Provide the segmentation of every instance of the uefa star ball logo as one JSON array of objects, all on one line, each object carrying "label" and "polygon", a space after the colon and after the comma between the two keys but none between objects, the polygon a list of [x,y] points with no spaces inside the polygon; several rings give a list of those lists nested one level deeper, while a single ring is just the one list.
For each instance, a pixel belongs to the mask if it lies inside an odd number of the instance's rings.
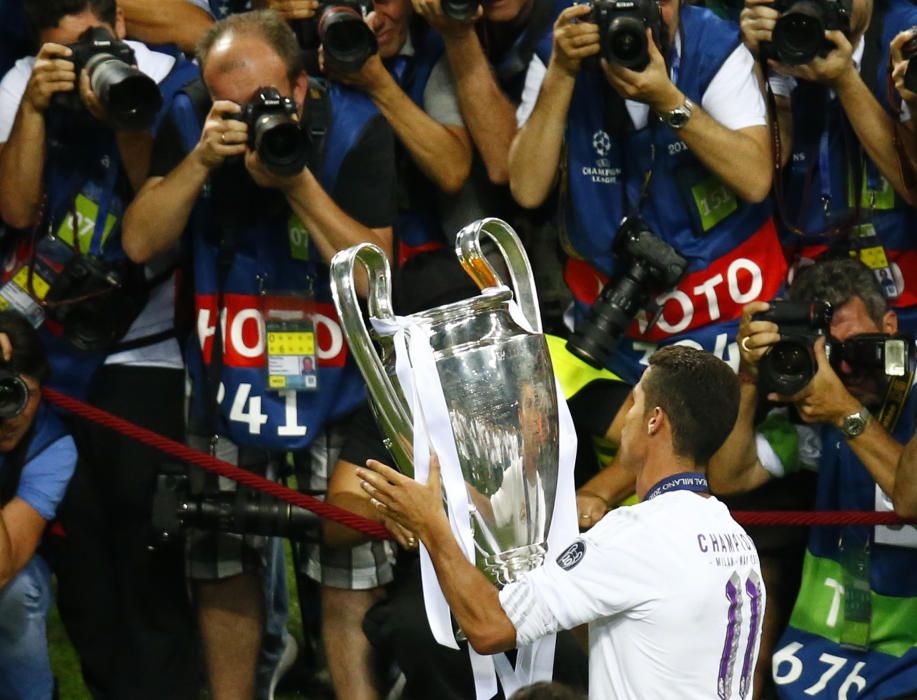
[{"label": "uefa star ball logo", "polygon": [[611,148],[611,139],[606,131],[599,129],[593,134],[592,144],[599,157],[603,157],[609,153]]}]

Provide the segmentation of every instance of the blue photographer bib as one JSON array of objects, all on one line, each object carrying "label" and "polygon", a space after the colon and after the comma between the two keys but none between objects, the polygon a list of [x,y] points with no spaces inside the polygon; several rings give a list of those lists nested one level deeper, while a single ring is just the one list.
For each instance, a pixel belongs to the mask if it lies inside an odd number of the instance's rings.
[{"label": "blue photographer bib", "polygon": [[[194,389],[192,428],[207,431],[206,418],[211,393],[206,369],[212,360],[215,334],[222,332],[222,365],[220,373],[218,431],[239,445],[278,450],[297,450],[308,446],[327,421],[344,415],[364,401],[364,383],[349,353],[330,294],[329,272],[307,230],[292,212],[282,195],[273,190],[260,190],[243,219],[230,222],[221,217],[216,173],[196,206],[190,230],[194,264],[197,333],[189,342],[187,361]],[[312,323],[312,346],[305,355],[315,358],[317,381],[311,391],[272,388],[268,385],[265,299],[275,293],[303,299]],[[367,97],[332,83],[328,89],[331,113],[330,127],[324,141],[324,155],[316,175],[326,192],[333,192],[344,159],[377,111]],[[230,223],[237,228],[232,234],[230,262],[225,273],[220,273],[221,239],[229,233]],[[243,166],[237,172],[240,178],[248,177]],[[216,309],[221,296],[223,309]]]}]

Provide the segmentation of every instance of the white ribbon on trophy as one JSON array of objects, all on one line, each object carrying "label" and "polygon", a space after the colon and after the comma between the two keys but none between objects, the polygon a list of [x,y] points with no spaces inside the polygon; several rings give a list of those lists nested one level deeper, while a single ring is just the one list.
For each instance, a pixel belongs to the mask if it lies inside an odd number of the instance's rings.
[{"label": "white ribbon on trophy", "polygon": [[[428,480],[431,451],[437,455],[451,528],[466,558],[474,565],[475,553],[468,496],[445,398],[437,370],[428,328],[408,317],[395,317],[394,322],[372,319],[375,330],[382,335],[391,336],[395,347],[396,373],[413,416],[413,448],[415,479],[424,484]],[[469,655],[474,674],[477,700],[487,700],[497,693],[498,676],[508,698],[519,688],[540,680],[551,680],[553,673],[555,636],[551,635],[518,650],[514,669],[504,654],[482,657],[469,646]],[[576,435],[562,389],[555,378],[558,410],[559,459],[555,503],[547,539],[547,557],[556,557],[578,534],[573,473],[576,449]],[[449,607],[442,592],[429,554],[421,543],[420,550],[424,605],[432,632],[438,643],[458,650],[453,631]],[[510,301],[509,308],[512,319],[527,332],[535,332],[515,302]],[[484,295],[506,291],[505,287],[484,290]]]}]

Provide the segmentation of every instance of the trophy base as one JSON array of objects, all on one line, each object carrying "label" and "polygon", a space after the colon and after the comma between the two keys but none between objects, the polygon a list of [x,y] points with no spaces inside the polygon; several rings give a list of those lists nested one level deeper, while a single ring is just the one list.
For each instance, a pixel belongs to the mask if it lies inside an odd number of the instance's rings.
[{"label": "trophy base", "polygon": [[544,560],[547,549],[545,543],[538,543],[507,550],[494,555],[485,556],[483,562],[484,572],[501,587],[519,579],[521,575],[542,565]]}]

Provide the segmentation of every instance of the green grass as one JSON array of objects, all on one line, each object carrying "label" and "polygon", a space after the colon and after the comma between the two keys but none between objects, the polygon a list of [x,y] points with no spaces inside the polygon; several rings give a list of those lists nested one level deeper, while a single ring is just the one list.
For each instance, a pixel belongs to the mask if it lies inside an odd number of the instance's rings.
[{"label": "green grass", "polygon": [[[55,605],[50,613],[48,623],[48,635],[51,664],[58,683],[60,700],[91,700],[91,696],[82,681],[79,660],[67,636]],[[275,700],[326,700],[333,697],[327,686],[325,674],[320,673],[313,676],[303,667],[302,654],[294,667],[281,683],[278,692],[275,696]],[[300,645],[300,650],[304,649],[302,622],[294,572],[288,543],[286,543],[287,555],[287,576],[290,595],[290,604],[288,628]],[[204,691],[202,698],[210,696]]]}]

